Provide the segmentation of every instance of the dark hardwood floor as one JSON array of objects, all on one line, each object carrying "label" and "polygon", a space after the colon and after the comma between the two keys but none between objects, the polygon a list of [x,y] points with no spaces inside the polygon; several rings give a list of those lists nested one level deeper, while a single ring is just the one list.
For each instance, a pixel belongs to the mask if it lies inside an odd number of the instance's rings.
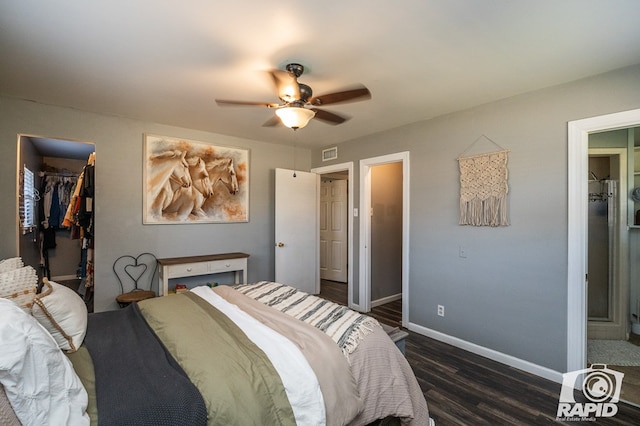
[{"label": "dark hardwood floor", "polygon": [[[427,401],[431,416],[438,425],[539,425],[564,424],[555,420],[561,385],[416,333],[408,331],[409,335],[406,341],[406,357],[412,367]],[[640,425],[640,408],[619,402],[617,415],[610,418],[599,418],[594,422],[568,422],[567,424]],[[381,322],[395,326],[400,326],[402,302],[398,301],[374,308],[370,314]],[[338,303],[347,304],[347,288],[345,284],[322,280],[321,296]]]}]

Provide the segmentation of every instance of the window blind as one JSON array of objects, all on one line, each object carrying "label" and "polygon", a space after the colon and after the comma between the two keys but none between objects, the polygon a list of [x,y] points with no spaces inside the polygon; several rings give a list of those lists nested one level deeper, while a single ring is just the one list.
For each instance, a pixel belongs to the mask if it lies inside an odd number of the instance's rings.
[{"label": "window blind", "polygon": [[35,205],[38,198],[37,191],[34,186],[34,173],[25,166],[23,167],[23,181],[22,202],[20,208],[21,225],[23,229],[23,233],[31,232],[36,225],[35,222]]}]

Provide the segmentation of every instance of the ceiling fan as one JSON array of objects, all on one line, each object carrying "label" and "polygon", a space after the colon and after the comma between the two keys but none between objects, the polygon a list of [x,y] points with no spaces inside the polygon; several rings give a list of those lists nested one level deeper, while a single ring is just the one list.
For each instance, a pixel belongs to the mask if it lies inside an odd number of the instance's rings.
[{"label": "ceiling fan", "polygon": [[315,118],[332,125],[339,125],[350,118],[317,107],[326,105],[366,100],[371,98],[370,90],[361,85],[352,89],[327,94],[320,96],[314,96],[311,87],[296,80],[304,73],[304,66],[297,63],[288,63],[284,70],[273,70],[269,72],[277,89],[277,93],[281,103],[222,100],[216,99],[216,103],[220,106],[262,106],[276,109],[276,115],[262,125],[269,127],[282,123],[286,126],[295,130],[306,126],[311,119]]}]

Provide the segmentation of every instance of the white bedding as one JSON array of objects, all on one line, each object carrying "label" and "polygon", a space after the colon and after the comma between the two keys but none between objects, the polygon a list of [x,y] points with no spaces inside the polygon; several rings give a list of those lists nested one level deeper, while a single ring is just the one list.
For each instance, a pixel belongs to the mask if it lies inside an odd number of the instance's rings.
[{"label": "white bedding", "polygon": [[89,418],[86,412],[88,397],[86,391],[68,359],[59,348],[55,340],[38,322],[35,318],[25,312],[9,300],[0,298],[0,382],[4,387],[8,398],[17,417],[23,425],[89,425]]},{"label": "white bedding", "polygon": [[326,420],[325,406],[319,383],[311,367],[298,347],[285,337],[261,323],[237,307],[215,293],[208,286],[200,286],[190,290],[205,300],[227,316],[244,332],[251,341],[264,351],[280,376],[282,381],[298,425],[326,425]]}]

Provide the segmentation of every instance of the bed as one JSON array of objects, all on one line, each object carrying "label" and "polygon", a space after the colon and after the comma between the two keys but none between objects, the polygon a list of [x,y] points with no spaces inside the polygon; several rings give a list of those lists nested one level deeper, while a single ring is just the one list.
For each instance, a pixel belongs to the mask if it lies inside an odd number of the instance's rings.
[{"label": "bed", "polygon": [[238,286],[198,287],[181,294],[145,300],[119,310],[86,315],[86,326],[78,326],[69,306],[59,307],[54,297],[68,301],[67,287],[47,282],[43,295],[37,295],[30,311],[0,298],[0,424],[14,415],[24,424],[257,425],[368,425],[380,419],[394,418],[411,425],[429,425],[427,404],[408,362],[377,321],[347,308],[278,283],[264,282]]}]

